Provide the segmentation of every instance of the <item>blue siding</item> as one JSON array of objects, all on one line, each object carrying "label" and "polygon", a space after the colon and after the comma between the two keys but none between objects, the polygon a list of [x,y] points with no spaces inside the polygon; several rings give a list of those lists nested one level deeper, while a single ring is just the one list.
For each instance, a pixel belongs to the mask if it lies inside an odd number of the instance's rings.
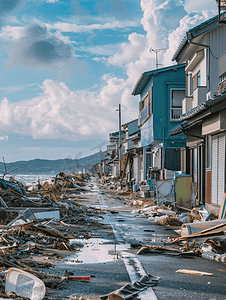
[{"label": "blue siding", "polygon": [[140,95],[141,100],[146,96],[150,88],[153,84],[153,75],[150,80],[148,82],[144,89],[142,91]]},{"label": "blue siding", "polygon": [[[175,64],[175,70],[171,69],[160,72],[156,71],[155,75],[152,75],[151,78],[141,92],[140,96],[141,100],[146,96],[151,86],[153,85],[153,116],[146,121],[141,127],[141,142],[142,146],[146,146],[154,141],[158,141],[163,142],[164,137],[164,147],[181,147],[185,146],[186,142],[186,136],[182,134],[176,136],[170,137],[169,134],[170,130],[174,128],[180,122],[170,121],[171,89],[186,89],[186,82],[185,67],[179,67],[178,69]],[[146,134],[142,136],[143,131]],[[147,135],[147,133],[150,128],[150,131]],[[153,127],[149,125],[152,123]]]}]

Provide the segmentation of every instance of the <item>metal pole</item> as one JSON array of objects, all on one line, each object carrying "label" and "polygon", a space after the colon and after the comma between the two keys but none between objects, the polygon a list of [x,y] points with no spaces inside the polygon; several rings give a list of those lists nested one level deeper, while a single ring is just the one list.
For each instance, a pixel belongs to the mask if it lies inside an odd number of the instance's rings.
[{"label": "metal pole", "polygon": [[221,18],[220,19],[221,10],[221,4],[220,0],[218,0],[218,21],[220,24]]},{"label": "metal pole", "polygon": [[102,151],[100,149],[100,171],[99,169],[100,173],[100,179],[101,177],[101,172],[102,174],[101,169],[101,155]]},{"label": "metal pole", "polygon": [[158,50],[155,51],[156,55],[156,69],[158,69]]},{"label": "metal pole", "polygon": [[121,106],[119,103],[119,153],[118,151],[119,159],[119,170],[120,180],[121,178]]}]

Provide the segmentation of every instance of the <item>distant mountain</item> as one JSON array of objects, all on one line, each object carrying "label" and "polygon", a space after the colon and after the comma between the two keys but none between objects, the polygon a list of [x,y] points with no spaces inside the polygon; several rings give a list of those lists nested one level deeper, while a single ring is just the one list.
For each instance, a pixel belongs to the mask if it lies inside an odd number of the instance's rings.
[{"label": "distant mountain", "polygon": [[[6,163],[0,162],[0,175],[4,174],[6,166],[6,173],[9,174],[49,174],[51,173],[56,174],[62,171],[65,173],[77,173],[83,171],[84,168],[86,173],[92,166],[100,162],[100,152],[83,158],[77,159],[72,159],[68,158],[56,160],[37,159],[26,161],[19,161],[11,163]],[[102,159],[103,159],[106,152],[102,152]]]}]

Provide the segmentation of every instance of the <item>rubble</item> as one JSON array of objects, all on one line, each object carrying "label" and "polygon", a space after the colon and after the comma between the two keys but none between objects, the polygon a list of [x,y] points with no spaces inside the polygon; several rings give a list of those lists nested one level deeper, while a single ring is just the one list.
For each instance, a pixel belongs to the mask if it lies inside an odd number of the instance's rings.
[{"label": "rubble", "polygon": [[148,288],[148,287],[152,287],[156,285],[158,282],[160,278],[160,277],[153,276],[149,274],[147,274],[140,279],[131,284],[127,284],[120,289],[111,293],[107,295],[101,296],[100,299],[103,300],[123,299],[125,300],[126,299],[132,298],[138,294],[141,291]]},{"label": "rubble", "polygon": [[[64,261],[66,256],[70,253],[79,251],[85,244],[80,239],[87,239],[98,236],[98,230],[104,231],[107,227],[96,220],[102,220],[105,213],[118,214],[117,208],[110,210],[103,208],[98,209],[94,207],[82,205],[77,201],[82,194],[86,195],[88,188],[92,186],[89,175],[69,175],[62,172],[46,181],[32,186],[27,186],[11,178],[3,181],[0,190],[0,269],[16,268],[32,274],[42,280],[47,288],[47,299],[53,289],[62,289],[68,280],[81,281],[91,281],[90,275],[86,276],[67,274],[60,276],[53,274],[52,269],[56,261]],[[175,202],[163,202],[160,207],[155,197],[144,197],[138,192],[127,191],[125,189],[118,190],[118,179],[106,179],[98,180],[102,187],[101,192],[102,197],[106,192],[109,199],[117,199],[126,211],[126,205],[132,205],[136,208],[132,212],[136,217],[136,214],[151,221],[152,224],[161,225],[168,229],[175,229],[175,235],[162,240],[165,246],[154,246],[134,242],[130,247],[138,255],[146,255],[157,254],[191,258],[200,257],[226,263],[226,245],[225,232],[226,224],[223,219],[207,221],[212,218],[203,206],[192,209],[180,206]],[[123,297],[123,287],[120,292],[116,291],[108,295],[102,296],[109,300],[112,296]],[[5,298],[9,297],[14,298],[13,294],[7,295],[4,291],[4,283],[1,290],[0,297]],[[68,299],[80,299],[75,295],[70,295]],[[123,219],[117,219],[117,222],[123,222]],[[81,261],[73,260],[74,264]],[[147,228],[146,232],[153,231]]]},{"label": "rubble", "polygon": [[[97,217],[98,215],[102,218],[103,212],[96,209],[81,205],[77,201],[77,195],[87,192],[86,186],[90,176],[88,175],[69,175],[62,172],[44,182],[27,186],[12,178],[0,180],[0,266],[1,270],[8,270],[7,278],[19,272],[25,276],[26,271],[35,281],[35,275],[40,286],[42,281],[48,289],[48,294],[51,293],[51,289],[61,289],[65,280],[90,280],[90,276],[57,276],[53,274],[47,274],[46,271],[54,266],[52,262],[56,260],[62,261],[67,254],[72,251],[77,251],[84,246],[80,241],[75,240],[79,238],[89,238],[95,234],[95,228],[105,228],[105,225],[93,220],[93,216]],[[15,280],[16,291],[6,280],[5,289],[0,288],[0,297],[7,298],[28,299],[41,300],[44,296],[39,298],[35,297],[29,292],[22,292],[18,294],[19,287]],[[39,259],[44,256],[47,260]],[[44,269],[45,273],[39,270]],[[37,283],[34,288],[38,287]]]}]

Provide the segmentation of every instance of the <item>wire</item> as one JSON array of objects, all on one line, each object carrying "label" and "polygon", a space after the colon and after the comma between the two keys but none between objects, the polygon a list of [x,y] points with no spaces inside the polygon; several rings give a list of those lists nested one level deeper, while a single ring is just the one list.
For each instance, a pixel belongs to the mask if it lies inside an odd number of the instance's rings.
[{"label": "wire", "polygon": [[218,59],[219,59],[219,57],[215,57],[212,52],[209,46],[210,55],[211,54],[213,58]]},{"label": "wire", "polygon": [[[130,117],[122,108],[123,113],[128,116],[131,120],[132,121],[135,119],[131,119],[131,115]],[[134,111],[135,111],[135,110],[134,109]]]}]

